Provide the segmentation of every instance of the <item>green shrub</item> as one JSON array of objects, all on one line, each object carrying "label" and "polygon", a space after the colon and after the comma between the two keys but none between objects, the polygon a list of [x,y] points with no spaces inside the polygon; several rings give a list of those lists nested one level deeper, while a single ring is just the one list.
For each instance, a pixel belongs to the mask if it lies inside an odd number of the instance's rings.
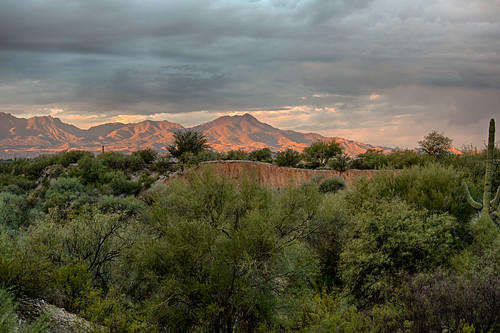
[{"label": "green shrub", "polygon": [[0,332],[15,332],[17,325],[18,317],[17,319],[16,309],[17,307],[14,301],[12,296],[4,289],[0,289]]},{"label": "green shrub", "polygon": [[423,166],[432,160],[432,156],[423,154],[417,151],[408,149],[404,150],[396,149],[386,155],[386,161],[384,164],[385,166],[394,168],[395,169],[401,169],[410,167],[415,166]]},{"label": "green shrub", "polygon": [[364,153],[359,155],[351,162],[351,166],[353,169],[370,170],[374,170],[382,168],[383,166],[387,164],[387,157],[382,150],[373,149],[369,149]]},{"label": "green shrub", "polygon": [[72,151],[68,151],[58,154],[55,155],[56,159],[54,160],[54,164],[57,163],[63,166],[63,167],[67,167],[71,164],[78,163],[81,159],[86,158],[92,158],[94,157],[93,153],[89,151],[79,150],[70,150]]},{"label": "green shrub", "polygon": [[468,275],[459,275],[443,271],[439,271],[435,273],[417,276],[411,279],[407,287],[405,315],[406,319],[413,322],[417,332],[440,332],[445,329],[452,331],[454,327],[459,326],[472,328],[480,332],[496,332],[500,330],[500,278],[497,273],[475,273]]},{"label": "green shrub", "polygon": [[329,159],[327,163],[327,168],[335,170],[344,171],[350,168],[351,168],[351,164],[352,160],[351,159],[347,154],[343,153]]},{"label": "green shrub", "polygon": [[240,149],[236,150],[230,150],[224,153],[223,158],[225,160],[246,160],[248,159],[248,155],[244,150]]},{"label": "green shrub", "polygon": [[104,194],[113,195],[130,195],[137,194],[142,188],[141,184],[135,181],[130,180],[128,176],[122,171],[109,171],[102,176],[103,188],[102,190]]},{"label": "green shrub", "polygon": [[187,129],[177,131],[173,134],[174,142],[169,146],[167,148],[170,154],[175,157],[180,158],[184,153],[188,152],[192,153],[196,155],[203,151],[207,150],[209,147],[207,139],[203,133],[193,130]]},{"label": "green shrub", "polygon": [[347,228],[349,232],[349,237],[341,254],[341,267],[344,290],[348,296],[353,297],[360,304],[364,304],[386,300],[400,281],[403,273],[415,273],[429,270],[447,264],[454,253],[454,240],[452,234],[455,220],[447,214],[431,214],[424,210],[415,208],[396,197],[395,199],[377,201],[366,207],[354,216]]},{"label": "green shrub", "polygon": [[321,198],[315,186],[309,185],[294,189],[288,189],[278,194],[250,183],[243,183],[238,187],[226,179],[218,179],[214,174],[206,173],[199,175],[193,173],[188,176],[187,182],[179,181],[170,183],[165,191],[157,193],[152,208],[151,223],[159,237],[142,251],[142,258],[146,272],[137,275],[154,276],[148,289],[155,291],[146,297],[146,309],[150,321],[156,325],[175,331],[224,331],[233,329],[239,331],[254,331],[259,327],[273,327],[295,291],[309,289],[309,282],[315,275],[317,267],[314,259],[300,239],[308,233],[310,224]]},{"label": "green shrub", "polygon": [[472,233],[469,223],[475,211],[467,204],[462,184],[463,177],[456,170],[449,166],[443,166],[437,163],[430,163],[423,167],[417,166],[405,169],[398,173],[390,171],[380,171],[369,178],[362,178],[354,182],[351,190],[346,195],[346,199],[353,213],[376,202],[397,197],[401,198],[409,204],[422,208],[434,213],[448,213],[457,219],[453,233],[457,240],[457,244],[469,244],[472,240]]},{"label": "green shrub", "polygon": [[49,187],[45,193],[45,206],[48,208],[57,206],[67,208],[73,206],[80,206],[88,201],[86,198],[86,192],[85,187],[81,184],[79,180],[75,178],[60,178],[55,180],[50,183]]},{"label": "green shrub", "polygon": [[151,165],[150,170],[153,171],[160,173],[165,173],[171,171],[175,171],[176,167],[176,164],[171,160],[172,156],[170,155],[160,155],[162,156],[158,156],[154,163]]},{"label": "green shrub", "polygon": [[112,288],[108,293],[104,294],[95,289],[85,294],[85,308],[80,311],[79,315],[86,319],[104,326],[112,332],[155,332],[159,329],[148,324],[140,314],[138,307],[131,306],[125,297]]},{"label": "green shrub", "polygon": [[97,160],[103,163],[103,165],[113,170],[126,170],[127,168],[127,159],[125,155],[115,152],[105,152],[107,153],[103,153],[96,156],[96,160]]},{"label": "green shrub", "polygon": [[83,308],[86,296],[92,291],[91,284],[91,275],[86,264],[82,262],[75,261],[71,262],[68,262],[54,270],[52,277],[52,286],[57,290],[64,295],[64,299],[59,299],[58,301],[59,305],[72,312],[76,312]]},{"label": "green shrub", "polygon": [[324,167],[330,158],[332,158],[342,154],[343,150],[342,146],[334,140],[330,141],[322,140],[317,140],[303,150],[302,155],[305,162],[308,167],[314,169],[322,166]]},{"label": "green shrub", "polygon": [[84,271],[81,264],[85,264],[92,279],[93,286],[97,286],[105,290],[109,287],[109,283],[115,279],[116,268],[120,263],[121,254],[133,245],[137,231],[132,229],[131,225],[137,220],[133,215],[127,214],[126,210],[113,213],[104,213],[93,207],[87,207],[78,214],[65,220],[63,225],[49,215],[44,220],[31,227],[29,231],[29,240],[31,244],[39,249],[41,259],[50,260],[57,264],[67,264],[76,263],[73,268],[69,267],[61,271],[66,274],[80,273]]},{"label": "green shrub", "polygon": [[345,208],[345,204],[342,197],[338,195],[330,194],[323,197],[312,220],[310,228],[311,232],[307,235],[306,240],[308,245],[318,259],[322,275],[318,277],[319,281],[316,283],[320,286],[325,285],[329,288],[336,288],[341,285],[340,271],[338,266],[342,249],[345,242],[347,233],[346,228],[350,217]]},{"label": "green shrub", "polygon": [[339,177],[332,177],[320,183],[319,187],[319,191],[322,193],[327,193],[332,192],[334,193],[340,190],[341,190],[345,189],[346,185],[344,179]]},{"label": "green shrub", "polygon": [[263,148],[261,149],[255,150],[249,153],[248,156],[249,160],[256,161],[258,161],[268,163],[272,163],[272,157],[271,150],[268,148]]},{"label": "green shrub", "polygon": [[324,290],[309,297],[303,297],[299,300],[300,304],[300,309],[287,328],[289,331],[312,332],[344,332],[348,333],[361,332],[370,332],[374,333],[383,332],[412,332],[413,324],[409,321],[403,319],[402,307],[391,303],[366,309],[359,309],[355,306],[346,304],[343,300],[330,294]]},{"label": "green shrub", "polygon": [[0,332],[10,333],[12,332],[43,333],[49,331],[51,327],[48,320],[48,316],[43,314],[37,318],[29,318],[29,322],[25,321],[27,319],[21,320],[17,313],[18,309],[18,305],[13,296],[9,292],[4,289],[0,289]]},{"label": "green shrub", "polygon": [[27,295],[38,297],[45,297],[50,296],[51,292],[50,287],[50,277],[53,267],[40,253],[24,236],[13,236],[0,229],[0,286],[10,289],[16,293],[23,293]]},{"label": "green shrub", "polygon": [[155,151],[149,148],[147,149],[145,149],[133,152],[131,155],[132,157],[139,156],[142,160],[144,163],[149,164],[153,163],[157,157],[158,153]]},{"label": "green shrub", "polygon": [[296,167],[299,162],[300,162],[302,158],[300,154],[296,151],[289,148],[284,151],[279,151],[276,156],[275,161],[276,165],[280,166],[291,167]]},{"label": "green shrub", "polygon": [[26,226],[30,223],[33,216],[32,212],[27,206],[24,196],[18,195],[13,194],[8,192],[0,192],[0,227],[17,230],[22,226]]}]

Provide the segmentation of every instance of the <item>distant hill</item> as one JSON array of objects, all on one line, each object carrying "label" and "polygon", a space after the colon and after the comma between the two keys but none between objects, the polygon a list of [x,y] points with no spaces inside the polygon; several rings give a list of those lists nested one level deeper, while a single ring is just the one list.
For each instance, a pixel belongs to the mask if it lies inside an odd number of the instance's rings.
[{"label": "distant hill", "polygon": [[366,150],[376,148],[389,152],[390,148],[384,147],[376,147],[371,145],[337,137],[333,138],[329,138],[316,133],[304,133],[288,130],[282,130],[261,122],[251,115],[247,114],[234,116],[224,116],[209,122],[193,127],[193,129],[204,133],[212,147],[218,151],[222,151],[232,149],[241,149],[248,151],[267,147],[275,151],[284,150],[288,148],[301,151],[315,140],[329,140],[334,139],[342,145],[346,153],[351,156],[355,156],[365,152]]},{"label": "distant hill", "polygon": [[[0,158],[27,156],[33,156],[43,153],[51,153],[68,149],[83,149],[98,152],[103,145],[107,151],[130,152],[146,148],[151,148],[164,153],[168,146],[173,140],[173,134],[177,131],[185,129],[182,125],[166,121],[146,121],[128,124],[116,123],[106,123],[83,130],[75,126],[63,123],[60,119],[49,116],[33,117],[28,119],[18,118],[12,115],[0,112]],[[374,148],[390,151],[388,147],[379,147],[342,138],[328,138],[316,133],[303,133],[295,131],[279,129],[258,120],[249,114],[238,116],[225,116],[191,128],[203,132],[212,148],[218,151],[224,151],[232,149],[241,149],[248,151],[267,147],[274,151],[284,150],[288,148],[300,151],[316,140],[328,140],[335,139],[343,146],[346,153],[352,157]]]}]

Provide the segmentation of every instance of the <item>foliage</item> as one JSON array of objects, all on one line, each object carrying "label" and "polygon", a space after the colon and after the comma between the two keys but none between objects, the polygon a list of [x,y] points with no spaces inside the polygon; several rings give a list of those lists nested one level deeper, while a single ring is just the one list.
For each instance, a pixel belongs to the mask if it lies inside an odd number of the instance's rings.
[{"label": "foliage", "polygon": [[344,171],[350,168],[351,166],[351,157],[350,157],[345,153],[341,153],[332,158],[329,159],[327,163],[327,167],[331,169],[342,171]]},{"label": "foliage", "polygon": [[133,157],[137,156],[141,158],[144,163],[149,164],[153,163],[157,157],[158,153],[150,148],[147,149],[139,150],[132,153],[131,156],[132,157]]},{"label": "foliage", "polygon": [[122,171],[110,171],[101,176],[104,184],[102,188],[103,193],[107,194],[118,195],[128,195],[137,194],[141,190],[142,186],[139,182],[131,180],[129,176]]},{"label": "foliage", "polygon": [[299,153],[296,151],[292,149],[289,148],[284,151],[281,151],[277,152],[275,160],[276,165],[280,166],[291,167],[296,167],[299,162],[301,161],[301,157]]},{"label": "foliage", "polygon": [[197,154],[195,154],[192,152],[186,152],[181,155],[179,159],[179,163],[183,166],[191,166],[196,165],[202,162],[211,161],[220,159],[220,155],[218,153],[211,151],[206,150],[208,151],[203,151]]},{"label": "foliage", "polygon": [[248,155],[245,151],[241,149],[236,149],[238,150],[230,150],[226,152],[225,153],[223,157],[224,160],[246,160],[248,159]]},{"label": "foliage", "polygon": [[156,157],[156,159],[152,165],[150,166],[150,170],[153,171],[160,173],[166,173],[170,171],[175,171],[176,169],[176,165],[172,160],[171,155],[161,155]]},{"label": "foliage", "polygon": [[422,274],[415,277],[408,283],[405,298],[405,317],[410,321],[415,322],[415,332],[440,332],[444,329],[452,329],[455,324],[466,323],[479,332],[497,332],[500,328],[500,277],[495,273],[487,273],[467,275],[458,275],[442,271],[438,271],[430,275]]},{"label": "foliage", "polygon": [[387,299],[394,288],[398,286],[398,281],[403,274],[424,271],[435,268],[447,263],[453,251],[454,241],[452,235],[454,220],[446,214],[438,215],[414,208],[399,199],[395,199],[373,203],[366,207],[355,216],[348,227],[350,231],[349,238],[341,255],[342,278],[345,292],[361,304]]},{"label": "foliage", "polygon": [[385,167],[397,169],[402,169],[414,166],[418,166],[423,167],[427,163],[432,162],[431,156],[421,153],[417,151],[408,149],[400,150],[402,149],[395,149],[385,156],[387,157],[387,161],[382,165]]},{"label": "foliage", "polygon": [[328,160],[341,154],[343,149],[341,145],[334,140],[330,141],[323,140],[319,140],[314,142],[303,150],[303,157],[309,167],[316,168],[321,166],[325,166]]},{"label": "foliage", "polygon": [[174,138],[173,144],[168,147],[168,150],[172,156],[179,158],[186,152],[190,152],[196,155],[201,152],[207,150],[209,146],[208,146],[206,137],[200,132],[192,130],[187,129],[182,131],[178,131],[173,134]]},{"label": "foliage", "polygon": [[15,332],[36,333],[40,333],[47,332],[50,328],[50,324],[45,316],[41,316],[37,319],[30,323],[21,320],[16,312],[18,308],[18,305],[15,301],[13,296],[5,289],[0,289],[0,332],[5,333]]},{"label": "foliage", "polygon": [[412,332],[413,326],[411,322],[402,320],[403,319],[401,307],[392,304],[388,304],[384,306],[375,306],[371,309],[363,311],[355,306],[343,303],[341,299],[337,298],[323,290],[309,299],[303,300],[303,308],[301,310],[302,319],[294,325],[301,327],[303,332],[373,332]]},{"label": "foliage", "polygon": [[45,201],[44,201],[46,209],[55,208],[62,210],[72,210],[77,209],[84,204],[90,201],[85,188],[77,178],[59,178],[51,182],[45,194]]},{"label": "foliage", "polygon": [[320,183],[319,187],[319,191],[322,193],[335,192],[345,189],[346,185],[344,179],[339,177],[333,177],[328,179],[327,179]]},{"label": "foliage", "polygon": [[[439,159],[412,151],[397,150],[387,155],[369,151],[359,161],[380,169],[399,168],[404,170],[370,172],[371,177],[355,181],[347,191],[330,191],[342,182],[324,178],[298,186],[276,189],[259,187],[250,174],[236,183],[208,171],[198,171],[149,187],[158,178],[178,169],[177,159],[147,149],[127,155],[108,153],[97,155],[82,151],[71,151],[29,159],[17,159],[0,163],[0,289],[8,289],[0,305],[8,304],[5,318],[13,318],[15,301],[20,295],[41,298],[52,304],[63,307],[112,331],[128,332],[157,331],[340,331],[393,332],[498,330],[498,272],[500,268],[500,237],[496,236],[478,250],[476,244],[474,209],[466,203],[462,182],[467,181],[471,195],[476,199],[484,191],[481,182],[485,174],[486,153],[471,152]],[[276,162],[294,165],[302,158],[297,152],[289,150],[277,153]],[[186,163],[222,158],[219,154],[207,150],[198,154],[186,153]],[[500,181],[499,164],[493,157],[492,184],[496,187]],[[259,158],[261,151],[252,155],[240,150],[221,155]],[[17,316],[14,331],[27,331],[29,326]],[[331,168],[343,156],[337,155],[326,163]]]},{"label": "foliage", "polygon": [[354,169],[362,169],[360,170],[368,169],[373,170],[377,169],[381,169],[386,163],[386,157],[382,150],[372,149],[368,149],[366,152],[359,155],[352,161],[351,166]]},{"label": "foliage", "polygon": [[258,161],[268,163],[272,163],[272,157],[271,150],[268,148],[264,148],[256,150],[255,150],[249,153],[248,156],[249,160],[254,161]]},{"label": "foliage", "polygon": [[447,213],[456,218],[452,234],[456,237],[457,246],[468,244],[472,241],[472,237],[469,223],[474,213],[473,209],[466,203],[462,185],[463,178],[456,170],[449,166],[443,166],[434,162],[423,167],[415,166],[397,173],[390,171],[380,171],[369,179],[361,179],[353,184],[352,190],[346,194],[346,198],[351,208],[353,213],[382,200],[399,197],[409,204],[422,208],[434,213]]},{"label": "foliage", "polygon": [[80,313],[81,316],[92,322],[98,323],[110,329],[111,332],[156,332],[155,327],[147,324],[139,314],[140,312],[136,306],[132,305],[125,299],[124,295],[118,293],[112,288],[105,296],[99,290],[95,289],[87,294],[85,298],[87,305]]},{"label": "foliage", "polygon": [[450,138],[445,136],[444,133],[440,133],[436,129],[425,136],[423,140],[417,142],[426,154],[439,157],[440,156],[444,156],[451,147],[453,140]]},{"label": "foliage", "polygon": [[350,217],[345,206],[345,202],[341,196],[330,193],[323,197],[312,220],[310,228],[311,232],[306,237],[306,241],[309,247],[318,260],[322,276],[318,276],[317,286],[325,285],[329,288],[337,289],[341,284],[339,262],[341,252],[347,237],[346,226],[350,219]]},{"label": "foliage", "polygon": [[85,263],[86,270],[90,272],[93,284],[106,290],[113,279],[112,273],[113,267],[125,249],[131,247],[133,243],[133,238],[127,236],[131,231],[130,226],[134,220],[130,213],[119,209],[115,212],[104,213],[94,208],[89,207],[76,216],[66,220],[62,226],[48,216],[46,220],[42,221],[31,229],[31,242],[43,246],[46,250],[46,256],[56,263],[60,262],[66,263],[75,261]]},{"label": "foliage", "polygon": [[0,228],[4,228],[16,230],[23,226],[27,226],[36,214],[36,210],[30,209],[27,205],[25,196],[13,194],[9,192],[0,192]]},{"label": "foliage", "polygon": [[13,332],[17,324],[16,304],[15,304],[13,299],[11,295],[9,295],[7,291],[3,289],[0,289],[0,332]]},{"label": "foliage", "polygon": [[304,282],[311,278],[315,271],[314,262],[303,245],[295,240],[305,235],[309,220],[314,212],[314,197],[311,187],[287,191],[275,199],[270,191],[248,184],[236,189],[234,184],[224,179],[219,180],[212,174],[206,173],[201,176],[193,175],[188,184],[177,182],[156,198],[151,219],[161,238],[147,250],[146,268],[158,275],[155,291],[147,306],[151,321],[175,331],[198,330],[230,331],[235,330],[253,331],[261,324],[272,325],[277,318],[278,304],[298,286],[305,287]]},{"label": "foliage", "polygon": [[30,243],[24,235],[16,236],[6,232],[0,229],[0,285],[3,288],[8,288],[17,294],[22,294],[41,297],[48,296],[46,286],[49,285],[50,277],[53,267],[50,262],[41,256],[37,246]]}]

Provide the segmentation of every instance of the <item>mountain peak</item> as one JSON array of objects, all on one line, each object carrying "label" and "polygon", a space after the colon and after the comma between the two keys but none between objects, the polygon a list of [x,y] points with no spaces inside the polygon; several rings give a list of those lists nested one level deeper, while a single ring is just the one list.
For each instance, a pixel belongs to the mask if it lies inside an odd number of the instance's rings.
[{"label": "mountain peak", "polygon": [[246,113],[241,116],[242,117],[246,119],[250,119],[259,121],[257,119],[249,113]]},{"label": "mountain peak", "polygon": [[[60,119],[49,116],[32,117],[28,119],[18,118],[8,114],[0,113],[0,117],[4,119],[0,124],[0,146],[4,147],[4,152],[9,152],[9,157],[30,155],[34,156],[43,152],[54,152],[70,148],[100,151],[103,144],[111,151],[131,152],[139,149],[150,148],[160,151],[166,151],[166,147],[173,141],[173,132],[185,128],[181,125],[164,120],[160,121],[147,120],[136,123],[125,124],[119,123],[108,123],[92,127],[87,130],[82,130],[72,125],[63,123]],[[265,148],[277,151],[289,148],[300,151],[316,140],[329,139],[316,133],[303,133],[290,130],[282,130],[260,121],[248,112],[242,115],[226,116],[220,117],[212,121],[190,128],[204,134],[213,150],[222,151],[241,149],[248,151]],[[339,143],[343,145],[346,153],[353,156],[364,152],[372,146],[357,142],[338,138]]]}]

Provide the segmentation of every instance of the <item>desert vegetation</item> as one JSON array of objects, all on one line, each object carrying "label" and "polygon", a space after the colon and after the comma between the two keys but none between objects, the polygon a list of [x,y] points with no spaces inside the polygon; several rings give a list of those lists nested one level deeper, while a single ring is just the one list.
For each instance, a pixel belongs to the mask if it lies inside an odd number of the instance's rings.
[{"label": "desert vegetation", "polygon": [[[275,154],[266,149],[250,153],[235,151],[219,154],[208,150],[202,136],[178,133],[186,149],[174,145],[171,150],[178,156],[160,155],[149,149],[126,155],[108,152],[95,156],[87,151],[71,151],[28,159],[16,159],[0,162],[0,332],[44,332],[58,329],[58,319],[49,312],[34,315],[22,307],[26,299],[42,300],[87,320],[91,325],[75,325],[72,330],[122,332],[441,332],[494,332],[500,330],[500,242],[496,190],[500,184],[499,149],[492,144],[483,152],[471,151],[461,155],[422,153],[398,150],[388,155],[369,151],[355,159],[347,159],[335,143],[316,142],[305,155],[289,150]],[[315,179],[297,186],[273,188],[257,184],[251,175],[236,182],[208,170],[186,172],[187,168],[201,161],[236,157],[291,166],[326,168],[331,165],[376,169],[401,168],[400,173],[383,172],[355,181],[347,190],[341,178]],[[178,177],[166,183],[160,180],[175,172],[185,172],[186,177]],[[487,211],[478,212],[483,197],[492,198]],[[199,140],[196,152],[189,149],[189,139]]]}]

